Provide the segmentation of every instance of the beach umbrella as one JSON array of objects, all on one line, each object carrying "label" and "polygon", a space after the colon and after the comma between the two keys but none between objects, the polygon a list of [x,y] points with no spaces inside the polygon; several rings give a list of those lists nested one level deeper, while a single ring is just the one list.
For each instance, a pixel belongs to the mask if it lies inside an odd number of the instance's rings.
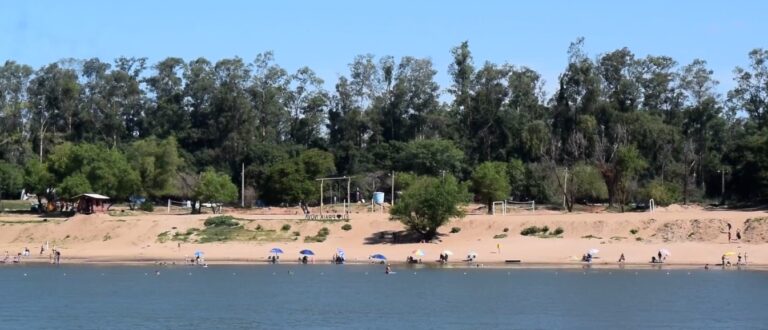
[{"label": "beach umbrella", "polygon": [[599,250],[595,248],[592,248],[587,251],[587,253],[591,255],[595,255],[599,253]]},{"label": "beach umbrella", "polygon": [[723,254],[726,256],[731,256],[736,255],[736,252],[730,251]]},{"label": "beach umbrella", "polygon": [[412,253],[413,256],[422,257],[425,255],[424,251],[420,249],[416,249],[418,250],[414,250]]},{"label": "beach umbrella", "polygon": [[384,255],[380,254],[374,254],[370,256],[371,259],[382,260],[387,260],[387,259]]},{"label": "beach umbrella", "polygon": [[200,258],[204,257],[204,253],[202,251],[198,250],[194,253],[195,258],[196,257],[200,257]]},{"label": "beach umbrella", "polygon": [[337,248],[337,255],[342,258],[345,258],[345,253],[343,249],[339,248]]},{"label": "beach umbrella", "polygon": [[301,250],[300,253],[302,255],[309,256],[313,256],[316,254],[312,251],[307,249],[303,250]]},{"label": "beach umbrella", "polygon": [[271,254],[282,254],[284,253],[282,249],[278,248],[272,248],[270,251]]},{"label": "beach umbrella", "polygon": [[452,256],[453,254],[453,252],[449,251],[450,250],[446,250],[441,253],[445,255]]},{"label": "beach umbrella", "polygon": [[660,253],[664,256],[669,256],[671,255],[670,251],[665,248],[664,249],[660,249],[659,252]]},{"label": "beach umbrella", "polygon": [[474,251],[470,251],[468,254],[469,257],[475,257],[475,258],[479,255]]}]

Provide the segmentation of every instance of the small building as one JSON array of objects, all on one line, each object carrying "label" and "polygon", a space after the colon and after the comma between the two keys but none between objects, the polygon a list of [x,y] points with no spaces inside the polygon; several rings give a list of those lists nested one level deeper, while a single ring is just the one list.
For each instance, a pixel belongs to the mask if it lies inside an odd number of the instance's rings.
[{"label": "small building", "polygon": [[87,193],[76,196],[72,199],[76,201],[76,211],[80,213],[87,214],[98,212],[105,212],[105,205],[110,198],[110,197],[98,194],[92,193]]}]

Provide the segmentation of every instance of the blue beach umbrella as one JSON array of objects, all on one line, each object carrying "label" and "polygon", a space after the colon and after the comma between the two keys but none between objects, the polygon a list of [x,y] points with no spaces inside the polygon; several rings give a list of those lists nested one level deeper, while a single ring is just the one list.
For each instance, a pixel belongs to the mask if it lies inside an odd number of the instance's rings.
[{"label": "blue beach umbrella", "polygon": [[345,258],[345,253],[343,249],[339,248],[337,248],[337,255],[342,258]]},{"label": "blue beach umbrella", "polygon": [[195,258],[196,257],[200,257],[200,258],[204,257],[204,253],[202,251],[198,250],[194,253]]},{"label": "blue beach umbrella", "polygon": [[303,250],[301,250],[300,253],[302,255],[313,256],[316,254],[312,251],[307,249]]},{"label": "blue beach umbrella", "polygon": [[380,254],[374,254],[370,256],[371,259],[382,260],[387,260],[387,259],[384,255]]},{"label": "blue beach umbrella", "polygon": [[284,253],[282,249],[278,248],[272,248],[270,251],[271,254],[282,254]]}]

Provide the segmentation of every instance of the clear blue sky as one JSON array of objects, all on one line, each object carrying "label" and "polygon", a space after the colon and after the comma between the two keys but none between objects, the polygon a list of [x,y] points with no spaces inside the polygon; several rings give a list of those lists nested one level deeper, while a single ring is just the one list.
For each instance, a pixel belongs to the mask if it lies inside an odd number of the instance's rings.
[{"label": "clear blue sky", "polygon": [[669,55],[684,64],[697,57],[707,60],[721,84],[721,93],[733,86],[731,72],[736,65],[746,65],[748,52],[755,47],[768,48],[768,1],[427,1],[174,1],[154,0],[112,1],[4,0],[0,14],[0,62],[10,59],[37,67],[64,58],[99,58],[109,61],[118,56],[145,56],[153,63],[170,55],[190,59],[202,56],[214,61],[226,57],[239,56],[250,62],[259,52],[274,50],[278,64],[292,71],[303,65],[311,67],[331,86],[339,75],[347,75],[347,65],[356,54],[431,57],[439,73],[438,80],[444,89],[449,83],[447,68],[450,62],[450,48],[467,39],[477,64],[488,61],[530,66],[545,77],[550,92],[556,88],[556,78],[565,66],[567,45],[581,35],[586,38],[586,48],[591,56],[626,46],[638,55]]}]

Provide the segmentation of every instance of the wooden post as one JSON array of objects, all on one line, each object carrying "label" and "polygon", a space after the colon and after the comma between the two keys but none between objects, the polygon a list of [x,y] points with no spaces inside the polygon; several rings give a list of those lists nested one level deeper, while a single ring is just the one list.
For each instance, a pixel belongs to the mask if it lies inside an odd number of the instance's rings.
[{"label": "wooden post", "polygon": [[171,199],[168,199],[167,206],[167,211],[168,215],[170,213],[171,203]]},{"label": "wooden post", "polygon": [[321,178],[320,183],[320,215],[324,214],[323,213],[323,184],[324,182]]}]

